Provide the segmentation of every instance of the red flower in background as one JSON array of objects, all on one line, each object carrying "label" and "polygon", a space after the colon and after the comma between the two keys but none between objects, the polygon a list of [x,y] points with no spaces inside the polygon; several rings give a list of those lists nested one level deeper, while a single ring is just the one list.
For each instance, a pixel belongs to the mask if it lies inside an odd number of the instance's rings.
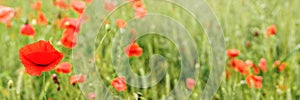
[{"label": "red flower in background", "polygon": [[187,78],[186,81],[186,85],[189,90],[191,90],[195,87],[196,83],[196,81],[195,80],[191,78]]},{"label": "red flower in background", "polygon": [[137,56],[137,57],[141,56],[141,55],[143,51],[143,49],[139,47],[140,46],[136,43],[133,43],[129,45],[125,48],[125,53],[126,53],[128,57]]},{"label": "red flower in background", "polygon": [[3,23],[5,23],[8,27],[10,25],[10,21],[14,16],[14,12],[13,8],[2,6],[0,6],[0,22]]},{"label": "red flower in background", "polygon": [[29,24],[25,23],[27,24],[23,24],[20,29],[20,33],[23,35],[28,36],[34,36],[35,35],[35,31],[33,27]]},{"label": "red flower in background", "polygon": [[85,0],[86,3],[91,3],[93,1],[91,0]]},{"label": "red flower in background", "polygon": [[267,70],[267,63],[265,58],[262,58],[260,61],[259,65],[257,66],[264,72],[268,71]]},{"label": "red flower in background", "polygon": [[246,78],[246,82],[248,86],[248,87],[252,87],[253,86],[257,89],[258,89],[262,87],[262,83],[263,77],[261,76],[248,75]]},{"label": "red flower in background", "polygon": [[36,1],[38,2],[35,2],[31,4],[32,9],[40,11],[38,10],[41,10],[42,6],[42,2],[40,1]]},{"label": "red flower in background", "polygon": [[74,29],[79,30],[79,24],[78,19],[74,18],[63,18],[60,22],[59,28],[60,26],[60,28],[69,29]]},{"label": "red flower in background", "polygon": [[137,19],[142,18],[146,16],[147,12],[146,8],[144,6],[140,6],[142,7],[135,8],[135,18]]},{"label": "red flower in background", "polygon": [[266,31],[269,35],[275,35],[276,33],[276,25],[272,25],[268,27]]},{"label": "red flower in background", "polygon": [[242,75],[248,75],[249,73],[248,67],[244,61],[240,60],[231,59],[233,60],[231,60],[232,64],[232,65],[236,71],[240,72]]},{"label": "red flower in background", "polygon": [[143,2],[140,0],[136,0],[138,1],[134,1],[133,4],[134,8],[144,7],[142,6],[144,5]]},{"label": "red flower in background", "polygon": [[69,6],[66,2],[65,0],[54,0],[53,5],[62,9],[67,9]]},{"label": "red flower in background", "polygon": [[233,58],[239,55],[239,50],[233,49],[229,49],[231,50],[227,50],[227,55],[229,58]]},{"label": "red flower in background", "polygon": [[282,72],[285,68],[286,67],[286,63],[282,63],[279,61],[275,61],[274,63],[274,67],[278,69],[278,72]]},{"label": "red flower in background", "polygon": [[112,2],[105,2],[104,4],[104,8],[108,11],[110,12],[114,10],[115,6],[116,5]]},{"label": "red flower in background", "polygon": [[281,63],[279,67],[278,66],[278,71],[281,72],[285,69],[286,65],[286,63]]},{"label": "red flower in background", "polygon": [[38,12],[38,19],[37,20],[39,24],[46,25],[48,24],[48,21],[46,17],[43,12]]},{"label": "red flower in background", "polygon": [[78,83],[84,83],[86,79],[86,76],[84,75],[78,74],[80,75],[74,75],[70,77],[70,84],[73,84],[74,85]]},{"label": "red flower in background", "polygon": [[93,92],[89,93],[88,92],[87,97],[88,99],[92,99],[92,100],[96,99],[96,94]]},{"label": "red flower in background", "polygon": [[49,71],[53,69],[61,60],[63,58],[63,54],[59,52],[51,45],[49,41],[45,41],[41,40],[37,42],[27,45],[23,47],[19,50],[19,57],[21,61],[21,62],[25,67],[27,73],[33,76],[38,76],[43,72]]},{"label": "red flower in background", "polygon": [[122,29],[120,28],[126,28],[126,22],[122,19],[117,19],[116,22],[116,26],[117,24],[118,28]]},{"label": "red flower in background", "polygon": [[64,47],[71,49],[76,46],[77,42],[76,33],[75,35],[76,31],[76,30],[72,28],[67,28],[64,32],[62,38],[61,37],[60,41]]},{"label": "red flower in background", "polygon": [[55,68],[57,73],[62,73],[66,74],[71,72],[72,68],[72,65],[68,62],[64,62],[62,63],[58,66]]},{"label": "red flower in background", "polygon": [[252,67],[255,74],[259,74],[260,72],[259,68],[250,60],[248,60],[244,63],[249,67]]},{"label": "red flower in background", "polygon": [[127,89],[125,78],[126,77],[119,77],[117,78],[116,78],[111,81],[111,85],[119,92],[124,91]]},{"label": "red flower in background", "polygon": [[84,12],[85,6],[85,2],[76,0],[72,0],[74,1],[71,1],[71,5],[72,7],[77,13],[82,14]]}]

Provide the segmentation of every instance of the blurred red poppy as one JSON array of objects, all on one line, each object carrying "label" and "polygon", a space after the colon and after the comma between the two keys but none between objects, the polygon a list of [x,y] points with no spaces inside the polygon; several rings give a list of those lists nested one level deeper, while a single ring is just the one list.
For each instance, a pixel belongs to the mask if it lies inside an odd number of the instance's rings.
[{"label": "blurred red poppy", "polygon": [[104,8],[108,11],[110,12],[113,11],[114,7],[115,9],[115,4],[112,2],[105,2],[104,4]]},{"label": "blurred red poppy", "polygon": [[125,78],[126,77],[119,77],[117,78],[116,78],[111,81],[111,85],[119,92],[124,91],[127,89]]},{"label": "blurred red poppy", "polygon": [[43,12],[39,11],[38,14],[38,19],[37,20],[39,24],[43,25],[47,25],[48,23],[48,21],[46,17]]},{"label": "blurred red poppy", "polygon": [[38,42],[27,45],[23,47],[19,50],[19,58],[21,62],[25,67],[27,73],[33,76],[38,76],[43,72],[49,71],[53,69],[62,59],[63,58],[63,54],[59,52],[51,45],[49,41],[40,40]]},{"label": "blurred red poppy", "polygon": [[266,31],[269,35],[275,35],[276,33],[276,25],[272,25],[268,27]]},{"label": "blurred red poppy", "polygon": [[282,63],[278,60],[274,62],[273,66],[276,67],[280,65]]},{"label": "blurred red poppy", "polygon": [[239,55],[239,50],[233,49],[229,49],[231,50],[227,50],[227,55],[229,58],[233,58]]},{"label": "blurred red poppy", "polygon": [[259,65],[257,66],[264,72],[268,71],[267,70],[267,63],[265,58],[262,58],[260,61]]},{"label": "blurred red poppy", "polygon": [[134,8],[144,7],[143,6],[143,2],[140,0],[138,0],[134,2],[133,3]]},{"label": "blurred red poppy", "polygon": [[84,83],[86,79],[86,76],[81,74],[77,75],[74,75],[70,77],[70,84],[74,84],[72,85],[79,83]]},{"label": "blurred red poppy", "polygon": [[81,14],[84,12],[85,6],[85,2],[77,0],[72,0],[71,3],[72,8],[78,13]]},{"label": "blurred red poppy", "polygon": [[138,57],[142,55],[143,49],[139,47],[140,46],[136,43],[133,43],[129,45],[125,48],[125,52],[129,58],[130,57],[137,56]]},{"label": "blurred red poppy", "polygon": [[275,61],[274,63],[274,67],[278,69],[278,72],[282,72],[285,68],[286,67],[286,63],[282,63],[279,61]]},{"label": "blurred red poppy", "polygon": [[135,18],[137,19],[142,18],[146,16],[147,12],[146,8],[144,6],[140,6],[142,7],[135,8]]},{"label": "blurred red poppy", "polygon": [[91,0],[85,0],[86,3],[91,3],[93,1]]},{"label": "blurred red poppy", "polygon": [[42,6],[42,2],[40,1],[36,1],[38,2],[35,2],[31,4],[32,9],[40,11],[38,10],[41,10]]},{"label": "blurred red poppy", "polygon": [[244,61],[240,60],[238,60],[232,59],[231,63],[232,61],[232,65],[236,71],[240,72],[242,75],[248,75],[250,73],[248,69],[248,67],[245,63]]},{"label": "blurred red poppy", "polygon": [[88,92],[87,97],[88,99],[92,99],[92,100],[96,99],[96,94],[93,92],[89,93]]},{"label": "blurred red poppy", "polygon": [[191,78],[187,78],[186,81],[186,85],[189,90],[191,90],[195,87],[196,83],[196,81],[195,80]]},{"label": "blurred red poppy", "polygon": [[35,34],[35,29],[29,24],[26,23],[22,25],[20,29],[20,33],[23,35],[28,36],[34,36]]},{"label": "blurred red poppy", "polygon": [[259,74],[260,72],[259,68],[250,60],[248,60],[244,63],[249,67],[252,67],[255,74]]},{"label": "blurred red poppy", "polygon": [[286,68],[286,63],[281,63],[279,67],[278,66],[278,71],[281,72]]},{"label": "blurred red poppy", "polygon": [[62,73],[66,74],[71,72],[72,68],[72,65],[68,62],[64,62],[62,63],[55,68],[57,73]]},{"label": "blurred red poppy", "polygon": [[53,5],[62,9],[67,9],[69,6],[66,2],[65,0],[54,0],[53,3]]},{"label": "blurred red poppy", "polygon": [[76,31],[76,30],[72,28],[69,28],[65,29],[65,30],[61,39],[60,40],[60,41],[64,47],[71,49],[76,46],[77,42],[76,33],[75,35]]},{"label": "blurred red poppy", "polygon": [[7,24],[9,26],[10,25],[10,21],[14,16],[14,9],[9,7],[4,6],[0,6],[0,22],[3,23]]},{"label": "blurred red poppy", "polygon": [[117,19],[116,22],[116,26],[117,24],[118,28],[125,28],[126,26],[126,22],[122,19]]},{"label": "blurred red poppy", "polygon": [[61,19],[59,27],[61,28],[68,29],[73,29],[77,31],[79,31],[79,27],[80,21],[79,23],[78,19],[74,18],[64,18],[62,19]]},{"label": "blurred red poppy", "polygon": [[263,77],[261,76],[248,75],[246,78],[246,82],[248,86],[248,87],[252,87],[253,86],[257,89],[258,89],[262,87],[262,83]]}]

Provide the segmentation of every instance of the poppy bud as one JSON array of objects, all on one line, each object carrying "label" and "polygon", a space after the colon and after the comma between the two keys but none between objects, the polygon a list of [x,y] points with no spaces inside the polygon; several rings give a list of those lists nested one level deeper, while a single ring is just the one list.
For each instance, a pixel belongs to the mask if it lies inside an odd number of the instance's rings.
[{"label": "poppy bud", "polygon": [[14,81],[10,80],[8,82],[8,88],[12,88],[13,86],[13,82]]},{"label": "poppy bud", "polygon": [[255,37],[259,36],[259,32],[257,31],[256,31],[253,33]]},{"label": "poppy bud", "polygon": [[23,35],[29,36],[33,36],[35,33],[35,31],[33,27],[29,24],[28,23],[27,21],[26,23],[21,26],[20,33]]},{"label": "poppy bud", "polygon": [[53,73],[52,78],[55,84],[59,84],[59,82],[56,74],[54,74]]}]

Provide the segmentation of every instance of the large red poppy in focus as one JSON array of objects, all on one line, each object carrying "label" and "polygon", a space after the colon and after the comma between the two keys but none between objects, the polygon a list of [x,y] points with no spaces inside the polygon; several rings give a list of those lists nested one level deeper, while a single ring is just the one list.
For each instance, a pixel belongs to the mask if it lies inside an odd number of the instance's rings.
[{"label": "large red poppy in focus", "polygon": [[49,41],[45,41],[41,40],[37,42],[27,45],[23,47],[19,50],[19,57],[21,62],[25,67],[27,73],[33,76],[40,76],[42,72],[50,71],[51,70],[62,60],[63,56],[63,54],[59,52],[51,45]]}]

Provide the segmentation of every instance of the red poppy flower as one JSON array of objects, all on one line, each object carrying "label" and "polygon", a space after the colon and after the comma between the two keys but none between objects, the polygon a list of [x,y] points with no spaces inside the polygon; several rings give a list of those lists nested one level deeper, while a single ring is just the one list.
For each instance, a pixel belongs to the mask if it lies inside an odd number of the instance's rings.
[{"label": "red poppy flower", "polygon": [[116,5],[112,2],[105,2],[104,5],[104,7],[107,11],[112,12],[114,10],[115,6]]},{"label": "red poppy flower", "polygon": [[96,94],[93,92],[89,93],[88,92],[87,97],[88,99],[92,99],[92,100],[96,99]]},{"label": "red poppy flower", "polygon": [[232,65],[236,71],[240,72],[242,75],[248,75],[249,73],[248,67],[245,63],[244,61],[240,60],[238,60],[232,59],[231,63],[232,61]]},{"label": "red poppy flower", "polygon": [[268,71],[267,70],[267,63],[265,58],[262,58],[260,61],[259,65],[257,66],[264,72]]},{"label": "red poppy flower", "polygon": [[71,1],[71,5],[72,7],[77,13],[82,14],[84,12],[85,6],[85,2],[76,0],[72,0],[74,1]]},{"label": "red poppy flower", "polygon": [[282,63],[278,60],[274,62],[273,66],[276,67],[280,65]]},{"label": "red poppy flower", "polygon": [[37,2],[32,3],[31,7],[33,8],[31,9],[37,10],[39,10],[37,11],[41,10],[42,6],[42,2],[41,1],[37,1]]},{"label": "red poppy flower", "polygon": [[86,3],[91,3],[93,1],[91,0],[85,0]]},{"label": "red poppy flower", "polygon": [[59,28],[60,26],[60,28],[69,29],[74,29],[78,32],[79,31],[80,21],[79,23],[78,19],[74,18],[63,18],[60,22]]},{"label": "red poppy flower", "polygon": [[186,85],[189,90],[191,90],[195,87],[196,83],[196,81],[195,80],[191,78],[187,78],[186,81]]},{"label": "red poppy flower", "polygon": [[76,18],[64,18],[62,19],[61,19],[59,27],[62,28],[76,28],[77,20]]},{"label": "red poppy flower", "polygon": [[23,24],[20,29],[20,33],[23,35],[30,36],[34,36],[35,35],[35,31],[33,27],[29,24]]},{"label": "red poppy flower", "polygon": [[125,53],[126,53],[128,57],[137,56],[138,57],[142,55],[143,49],[139,47],[140,46],[136,43],[133,43],[129,45],[125,48]]},{"label": "red poppy flower", "polygon": [[257,89],[258,89],[262,87],[262,83],[263,77],[261,76],[248,75],[246,78],[246,82],[248,86],[248,87],[252,87],[253,86]]},{"label": "red poppy flower", "polygon": [[127,89],[125,78],[126,77],[119,77],[117,78],[116,78],[111,81],[111,85],[119,92],[124,91]]},{"label": "red poppy flower", "polygon": [[144,7],[143,6],[143,2],[140,0],[133,2],[134,8]]},{"label": "red poppy flower", "polygon": [[8,26],[10,24],[10,20],[14,17],[14,12],[13,8],[2,6],[0,6],[0,22],[3,23],[7,24]]},{"label": "red poppy flower", "polygon": [[118,26],[118,28],[122,29],[120,28],[125,28],[126,26],[126,22],[122,19],[117,19],[116,21],[116,25]]},{"label": "red poppy flower", "polygon": [[239,55],[239,50],[233,49],[229,49],[231,50],[227,50],[227,55],[229,58],[233,58]]},{"label": "red poppy flower", "polygon": [[250,60],[248,60],[244,63],[249,67],[252,67],[255,74],[259,74],[260,72],[259,68]]},{"label": "red poppy flower", "polygon": [[279,68],[278,66],[278,71],[281,72],[286,68],[286,63],[281,63],[283,64],[280,64]]},{"label": "red poppy flower", "polygon": [[56,6],[62,9],[67,9],[69,6],[66,2],[65,0],[54,0],[54,3],[53,1],[54,6]]},{"label": "red poppy flower", "polygon": [[19,57],[23,65],[25,66],[26,70],[27,73],[33,76],[38,76],[43,72],[49,71],[53,69],[61,60],[63,58],[63,54],[59,52],[51,45],[49,41],[45,41],[41,40],[40,41],[32,44],[27,45],[21,48],[19,52]]},{"label": "red poppy flower", "polygon": [[76,33],[75,35],[76,31],[76,30],[71,28],[67,28],[64,32],[62,38],[61,37],[60,41],[64,47],[71,49],[76,46],[77,42]]},{"label": "red poppy flower", "polygon": [[86,76],[84,75],[78,74],[80,75],[74,75],[70,77],[70,84],[74,84],[73,85],[78,83],[82,83],[85,82],[86,78]]},{"label": "red poppy flower", "polygon": [[135,8],[135,18],[137,19],[142,18],[146,16],[147,12],[146,8],[144,6],[140,6],[142,7]]},{"label": "red poppy flower", "polygon": [[43,12],[38,12],[38,19],[37,20],[39,24],[46,25],[48,24],[48,21],[46,17]]},{"label": "red poppy flower", "polygon": [[266,30],[269,35],[275,35],[276,33],[276,25],[272,25],[268,27],[267,30]]},{"label": "red poppy flower", "polygon": [[58,73],[62,73],[66,74],[71,72],[72,68],[72,66],[69,62],[66,62],[62,63],[58,66],[56,68],[56,72]]}]

